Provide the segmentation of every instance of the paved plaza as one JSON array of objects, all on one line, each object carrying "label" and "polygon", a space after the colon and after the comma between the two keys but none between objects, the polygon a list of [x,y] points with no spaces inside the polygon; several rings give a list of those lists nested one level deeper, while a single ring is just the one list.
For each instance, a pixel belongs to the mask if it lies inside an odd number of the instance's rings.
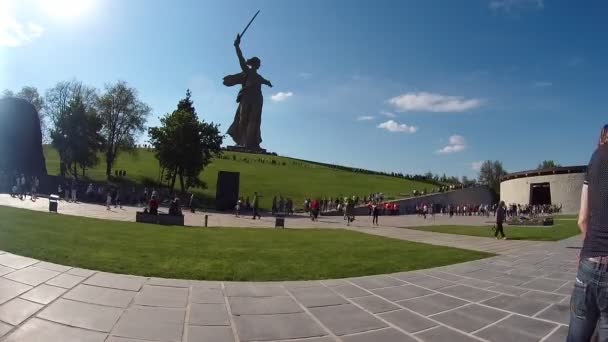
[{"label": "paved plaza", "polygon": [[[495,257],[454,265],[419,271],[334,280],[262,283],[224,282],[164,279],[106,273],[48,263],[0,251],[0,337],[1,342],[58,341],[142,342],[149,341],[290,341],[294,342],[439,341],[564,341],[569,317],[569,298],[575,274],[580,240],[576,237],[557,242],[501,241],[485,238],[422,232],[399,227],[411,226],[421,219],[409,217],[381,217],[385,223],[380,229],[361,224],[350,229],[408,240],[489,251],[499,254]],[[133,220],[134,207],[109,213],[101,206],[60,203],[60,211],[67,214],[77,214],[86,209],[86,216],[112,215],[111,219]],[[323,222],[313,224],[307,219],[294,219],[294,228],[315,227],[346,228],[339,218],[322,218]],[[0,205],[27,206],[45,211],[48,201],[12,203],[13,199],[0,196]],[[253,223],[251,219],[237,219],[230,215],[210,214],[232,226],[244,225],[235,222]],[[483,225],[484,219],[459,217],[470,225],[476,220]],[[200,215],[188,215],[186,222],[200,220]],[[269,218],[255,223],[271,227]],[[437,217],[436,222],[448,219]]]}]

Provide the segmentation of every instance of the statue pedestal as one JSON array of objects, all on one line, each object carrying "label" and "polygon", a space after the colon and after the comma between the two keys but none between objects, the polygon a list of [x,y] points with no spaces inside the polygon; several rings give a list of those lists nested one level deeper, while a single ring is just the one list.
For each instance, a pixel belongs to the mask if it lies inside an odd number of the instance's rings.
[{"label": "statue pedestal", "polygon": [[246,153],[259,154],[272,154],[266,151],[268,150],[262,148],[256,149],[255,150],[246,148],[246,147],[235,145],[231,146],[227,146],[226,149],[227,151],[238,152]]}]

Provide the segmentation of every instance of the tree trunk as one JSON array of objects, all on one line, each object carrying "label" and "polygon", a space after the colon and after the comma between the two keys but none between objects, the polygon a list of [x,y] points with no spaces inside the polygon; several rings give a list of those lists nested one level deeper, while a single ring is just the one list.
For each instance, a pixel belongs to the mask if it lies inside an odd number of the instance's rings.
[{"label": "tree trunk", "polygon": [[82,177],[84,178],[86,175],[86,167],[83,166],[82,169]]},{"label": "tree trunk", "polygon": [[183,172],[183,168],[180,168],[179,172],[180,186],[181,190],[181,194],[184,194],[184,185]]},{"label": "tree trunk", "polygon": [[171,190],[173,190],[175,185],[177,174],[178,168],[176,167],[173,171],[171,183],[171,187],[170,185]]},{"label": "tree trunk", "polygon": [[109,180],[109,177],[110,179],[113,160],[114,159],[111,147],[106,151],[106,175]]},{"label": "tree trunk", "polygon": [[78,174],[77,165],[75,162],[73,165],[73,173],[75,178],[78,179]]}]

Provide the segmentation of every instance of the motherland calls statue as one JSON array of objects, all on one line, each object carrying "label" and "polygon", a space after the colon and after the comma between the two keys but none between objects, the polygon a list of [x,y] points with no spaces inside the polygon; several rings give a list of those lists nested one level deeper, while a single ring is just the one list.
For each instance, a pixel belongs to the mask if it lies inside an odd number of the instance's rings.
[{"label": "motherland calls statue", "polygon": [[229,86],[240,84],[241,88],[239,92],[236,100],[239,105],[235,114],[234,120],[227,132],[239,147],[255,152],[258,151],[263,151],[259,145],[262,141],[261,134],[261,121],[263,102],[263,97],[261,89],[262,84],[272,87],[271,82],[263,78],[257,71],[262,63],[258,57],[253,57],[247,60],[243,56],[240,46],[241,38],[257,14],[256,14],[241,34],[237,34],[234,44],[242,71],[237,74],[224,77],[224,85]]}]

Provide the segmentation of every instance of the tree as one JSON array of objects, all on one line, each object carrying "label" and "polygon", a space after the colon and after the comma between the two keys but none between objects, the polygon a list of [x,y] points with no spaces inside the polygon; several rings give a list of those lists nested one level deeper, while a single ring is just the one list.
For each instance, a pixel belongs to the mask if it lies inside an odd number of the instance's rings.
[{"label": "tree", "polygon": [[170,183],[170,188],[174,188],[177,176],[179,177],[181,193],[191,187],[201,185],[199,175],[210,162],[212,157],[221,154],[221,146],[223,138],[219,130],[219,125],[212,123],[207,123],[203,120],[199,120],[191,98],[191,94],[188,90],[184,99],[180,100],[176,110],[160,119],[162,126],[149,128],[148,132],[151,144],[155,150],[155,155],[163,170],[167,170],[166,177]]},{"label": "tree", "polygon": [[479,183],[486,185],[497,195],[500,193],[500,180],[506,173],[501,162],[499,161],[492,161],[488,160],[482,163],[479,173],[479,178],[478,176]]},{"label": "tree", "polygon": [[65,175],[66,172],[70,172],[74,177],[78,177],[78,166],[82,169],[84,177],[86,168],[93,166],[97,163],[97,153],[103,145],[103,141],[99,132],[101,128],[101,124],[93,108],[87,109],[80,98],[76,97],[70,103],[65,111],[56,119],[55,124],[50,134],[52,143],[59,153],[61,174]]},{"label": "tree", "polygon": [[121,150],[130,149],[135,145],[137,135],[143,132],[146,119],[151,110],[149,106],[140,100],[136,89],[128,86],[126,82],[120,81],[114,84],[106,85],[105,92],[99,99],[99,110],[102,126],[102,133],[105,143],[106,176],[110,178],[112,167],[118,155]]},{"label": "tree", "polygon": [[554,160],[545,160],[539,164],[537,168],[538,170],[552,168],[561,167],[561,165],[556,163]]}]

